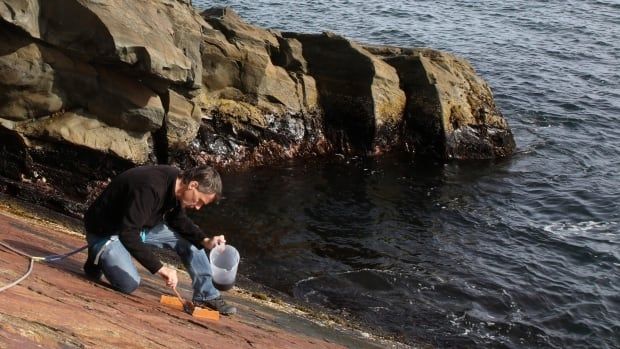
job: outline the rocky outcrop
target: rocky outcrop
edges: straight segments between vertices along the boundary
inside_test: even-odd
[[[368,151],[375,147],[388,147],[399,143],[393,137],[400,125],[405,105],[405,96],[399,85],[399,78],[395,69],[371,54],[359,45],[339,36],[329,33],[320,35],[285,33],[286,37],[298,40],[301,44],[303,56],[307,59],[309,72],[316,79],[322,107],[325,112],[325,126],[331,140],[335,142],[336,148],[348,150],[361,149]]]
[[[428,49],[405,49],[393,47],[366,47],[369,51],[381,57],[389,64],[395,67],[400,77],[401,86],[407,95],[407,106],[404,118],[403,135],[406,143],[419,154],[442,159],[488,159],[509,156],[515,148],[514,138],[504,118],[496,106],[489,85],[476,74],[472,66],[468,62],[449,53]]]
[[[173,163],[185,166],[206,163],[232,168],[273,163],[285,159],[333,152],[373,154],[396,148],[441,160],[493,158],[510,155],[515,146],[509,127],[495,106],[490,89],[466,61],[449,54],[428,49],[408,49],[389,47],[365,47],[333,33],[315,34],[283,33],[250,25],[228,8],[213,8],[200,14],[184,0],[96,1],[92,0],[0,0],[0,179],[0,190],[37,196],[37,192],[46,191],[58,207],[66,196],[72,198],[71,213],[79,215],[96,191],[110,178],[128,167],[149,163]]]
[[[174,83],[192,83],[197,73],[192,64],[191,54],[185,55],[184,48],[195,47],[196,42],[181,41],[181,39],[199,39],[200,24],[189,25],[188,22],[198,20],[199,16],[192,16],[187,5],[177,1],[160,1],[153,3],[147,0],[139,0],[128,2],[120,0],[101,1],[85,0],[55,0],[51,1],[31,0],[4,0],[0,5],[0,15],[4,21],[25,31],[30,37],[67,51],[86,62],[106,64],[127,64],[131,70],[155,76]],[[191,28],[188,35],[187,28]]]
[[[305,59],[302,55],[300,43],[293,39],[286,39],[277,31],[263,29],[247,24],[232,9],[216,8],[201,13],[209,27],[204,28],[204,36],[202,44],[203,82],[202,94],[198,98],[203,114],[203,123],[198,141],[201,152],[192,154],[191,158],[204,162],[214,162],[222,164],[258,164],[271,162],[286,158],[328,151],[322,125],[323,113],[319,104],[315,79],[307,73]]]

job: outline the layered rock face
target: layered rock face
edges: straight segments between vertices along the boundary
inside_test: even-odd
[[[511,155],[515,147],[514,139],[506,121],[495,105],[490,88],[486,82],[476,74],[472,66],[465,60],[448,53],[429,49],[406,49],[391,47],[365,47],[368,51],[379,56],[398,71],[401,87],[407,95],[407,107],[403,119],[403,142],[419,154],[441,159],[489,159]]]
[[[494,104],[490,89],[467,62],[450,54],[427,49],[408,49],[389,47],[365,47],[335,34],[309,34],[283,33],[251,26],[230,9],[213,8],[200,14],[184,0],[97,1],[93,0],[0,0],[0,190],[39,200],[78,216],[92,197],[114,174],[133,166],[152,163],[173,163],[184,167],[206,163],[233,168],[272,163],[285,159],[328,153],[376,153],[399,147],[420,155],[440,159],[486,159],[510,155],[515,146],[511,131]]]

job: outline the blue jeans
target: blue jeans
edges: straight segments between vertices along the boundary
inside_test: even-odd
[[[192,280],[193,296],[193,301],[204,301],[216,298],[220,295],[218,290],[213,286],[211,265],[204,249],[199,249],[171,229],[166,224],[162,223],[152,228],[144,230],[143,242],[161,248],[167,248],[175,250],[180,257]],[[117,234],[102,241],[100,237],[92,235],[87,235],[87,241],[90,246],[94,246],[92,253],[97,254],[101,253],[97,264],[102,270],[106,278],[114,288],[124,293],[132,293],[139,285],[140,277],[129,253],[119,239]]]

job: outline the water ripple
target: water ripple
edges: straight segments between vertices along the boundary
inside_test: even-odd
[[[227,200],[198,218],[213,231],[225,231],[244,256],[243,272],[254,279],[304,299],[359,318],[410,341],[428,342],[441,347],[487,347],[620,348],[620,189],[620,131],[617,127],[620,111],[620,5],[617,1],[584,0],[448,1],[251,1],[247,0],[193,1],[196,7],[230,5],[252,24],[284,30],[316,33],[329,30],[363,42],[407,46],[426,46],[453,52],[467,58],[492,87],[497,103],[514,131],[519,152],[509,161],[427,164],[396,154],[377,159],[325,159],[315,163],[306,161],[224,177]]]

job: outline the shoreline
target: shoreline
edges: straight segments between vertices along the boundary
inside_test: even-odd
[[[240,303],[252,309],[259,308],[264,312],[281,319],[287,329],[294,335],[306,336],[323,339],[329,342],[349,347],[362,348],[412,348],[411,344],[402,343],[386,334],[372,330],[355,320],[332,315],[328,310],[312,304],[307,304],[291,297],[282,292],[272,289],[265,285],[259,284],[242,275],[238,275],[236,286],[232,290],[225,293],[225,297],[238,304]],[[68,217],[51,210],[28,203],[4,194],[0,194],[0,220],[10,219],[33,226],[39,226],[74,239],[84,239],[80,221],[74,218]],[[177,268],[180,272],[180,279],[189,280],[188,275],[184,270]],[[156,279],[146,271],[142,270],[143,279]],[[229,318],[233,321],[244,319],[246,314]],[[4,334],[0,326],[0,340],[11,337]],[[175,263],[164,255],[162,259],[167,262]],[[84,252],[75,255],[82,260]],[[423,344],[416,344],[415,347],[430,347]],[[189,293],[186,282],[182,286]],[[0,293],[0,297],[5,296],[6,292]],[[161,290],[165,292],[165,288],[160,285]],[[9,280],[2,280],[3,285]],[[29,282],[25,279],[22,283]],[[3,248],[0,252],[6,252]]]

